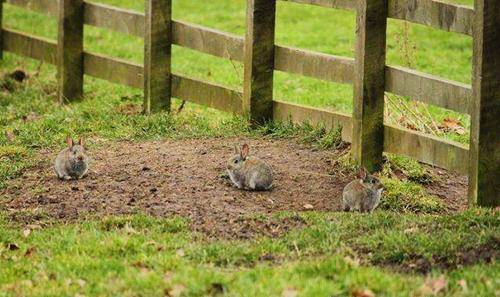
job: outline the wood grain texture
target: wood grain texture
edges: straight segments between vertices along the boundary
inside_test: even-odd
[[[3,29],[2,31],[3,25],[3,1],[0,0],[0,59],[3,59]]]
[[[260,124],[272,119],[273,113],[272,109],[274,64],[276,0],[247,0],[247,26],[245,42],[244,59],[244,75],[243,108],[244,114],[248,115],[249,119],[252,124]]]
[[[468,159],[468,150],[467,146],[454,142],[449,141],[415,131],[402,128],[386,124],[384,128],[384,151],[391,153],[405,155],[424,163],[448,169],[463,174],[467,174],[468,164],[463,161]]]
[[[213,83],[203,81],[182,76],[174,75],[172,87],[173,91],[173,96],[177,98],[223,111],[241,115],[242,107],[241,101],[242,95],[241,91],[234,90],[224,86]]]
[[[172,36],[172,24],[171,20],[172,12],[172,0],[146,0],[146,18],[144,44],[144,112],[147,114],[164,110],[170,111],[171,103],[171,58]]]
[[[81,99],[83,95],[83,32],[84,26],[83,13],[83,0],[59,0],[58,38],[57,64],[59,95],[59,102],[64,103],[69,101]]]
[[[244,38],[236,35],[209,28],[185,22],[175,21],[173,24],[173,40],[175,44],[215,56],[243,62],[244,56]]]
[[[276,100],[274,100],[273,120],[286,123],[289,122],[296,124],[308,123],[314,126],[321,126],[327,129],[335,129],[338,127],[342,127],[342,139],[347,142],[351,142],[352,130],[352,119],[349,115],[317,108]]]
[[[472,95],[471,89],[470,85],[460,83],[448,80],[407,68],[396,66],[386,66],[385,73],[385,90],[398,95],[410,97],[410,99],[419,101],[459,112],[468,114]]]
[[[351,151],[354,158],[360,165],[371,171],[380,170],[382,159],[384,136],[384,130],[383,126],[384,116],[385,65],[386,36],[387,20],[387,0],[360,0],[357,12],[357,35],[355,51],[355,69],[353,115],[353,131]]]
[[[115,31],[139,37],[144,37],[145,19],[144,14],[134,11],[116,7],[98,3],[85,2],[85,11],[84,16],[85,24],[97,27],[107,28]]]
[[[496,207],[500,205],[500,2],[496,0],[475,0],[475,7],[474,39],[473,52],[473,99],[471,107],[471,132],[470,143],[471,150],[469,162],[470,166],[469,177],[469,204]]]
[[[389,0],[389,17],[408,21],[429,26],[446,31],[455,32],[468,35],[472,35],[472,27],[474,16],[474,12],[472,8],[466,6],[454,4],[433,0]]]
[[[282,0],[280,1],[287,2],[293,2],[302,4],[306,4],[320,6],[330,8],[342,9],[347,10],[355,10],[356,1],[354,0]]]
[[[84,70],[86,75],[88,75],[111,82],[136,88],[143,88],[144,86],[143,65],[120,59],[114,58],[99,54],[86,52],[84,54]]]
[[[354,60],[351,58],[330,55],[299,49],[288,47],[276,46],[275,51],[275,69],[280,71],[292,73],[324,80],[342,83],[352,83],[354,74]]]
[[[15,54],[31,58],[55,65],[57,62],[57,43],[51,40],[35,36],[22,32],[10,29],[2,29],[2,39],[4,51],[15,53]]]

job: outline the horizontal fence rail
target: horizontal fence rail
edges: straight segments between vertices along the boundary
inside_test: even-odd
[[[449,142],[432,136],[385,124],[385,140],[384,148],[386,152],[406,155],[414,158],[422,162],[457,171],[461,173],[467,173],[467,162],[459,162],[468,156],[468,148],[455,142]],[[172,91],[173,97],[227,112],[241,113],[241,92],[219,85],[173,74]],[[275,100],[273,100],[274,110],[273,118],[278,121],[298,123],[308,122],[315,125],[322,125],[326,128],[342,127],[342,139],[350,143],[352,130],[352,116],[327,110]],[[143,66],[139,64],[93,53],[84,52],[84,71],[87,75],[136,88],[143,88]],[[52,64],[56,64],[57,43],[53,41],[8,29],[3,29],[3,36],[4,50],[20,55],[39,60]]]
[[[420,101],[455,111],[465,113],[469,112],[471,89],[469,85],[463,84],[399,66],[386,66],[386,91]],[[277,45],[275,49],[275,70],[297,74],[322,80],[341,83],[352,84],[354,69],[354,59]],[[236,35],[201,26],[179,21],[173,21],[173,43],[177,45],[215,56],[241,62],[243,61],[244,38]],[[138,12],[105,5],[85,2],[85,11],[84,18],[86,24],[140,37],[144,36],[144,14]],[[57,16],[57,0],[43,0],[39,2],[32,0],[7,0],[8,3],[16,5],[53,16]],[[338,1],[292,1],[330,7],[327,3],[333,3]],[[348,4],[352,1],[344,1]]]
[[[388,15],[390,18],[399,19],[451,32],[454,32],[472,36],[472,27],[474,16],[474,12],[472,8],[467,6],[449,3],[433,0],[389,0],[389,8]],[[282,1],[313,5],[330,8],[334,8],[348,10],[356,10],[356,0],[282,0]]]

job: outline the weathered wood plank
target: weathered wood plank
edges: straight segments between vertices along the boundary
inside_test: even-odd
[[[278,100],[274,100],[273,120],[283,122],[291,122],[295,124],[299,124],[307,122],[315,126],[322,126],[328,129],[334,129],[338,127],[342,127],[342,139],[347,142],[351,142],[352,132],[352,118],[348,115],[340,113],[293,103],[284,102]]]
[[[170,111],[171,103],[171,59],[172,35],[172,0],[146,0],[146,16],[144,50],[144,112],[147,114],[164,110]]]
[[[399,19],[406,20],[411,22],[425,25],[447,31],[461,33],[461,34],[472,35],[472,27],[474,16],[474,10],[470,7],[433,0],[389,0],[389,17]]]
[[[474,40],[473,53],[473,100],[471,106],[471,144],[469,180],[469,205],[489,206],[493,207],[500,206],[500,2],[496,0],[475,0]]]
[[[282,0],[280,1],[287,2],[293,2],[303,4],[307,4],[325,7],[330,8],[342,9],[347,10],[353,10],[355,9],[356,1],[354,0]]]
[[[59,0],[58,38],[57,63],[58,76],[59,98],[59,103],[80,99],[83,95],[83,31],[84,27],[83,16],[83,0]]]
[[[54,41],[10,29],[3,29],[2,32],[4,51],[15,53],[15,54],[31,58],[55,65],[57,62],[57,43]]]
[[[350,58],[324,54],[295,48],[276,46],[275,51],[275,69],[280,71],[292,73],[335,82],[346,83],[352,83],[354,74],[354,60]]]
[[[6,3],[16,6],[24,8],[30,10],[53,17],[57,17],[59,13],[58,0],[5,0]]]
[[[462,174],[467,174],[468,163],[463,161],[468,159],[468,148],[458,143],[449,141],[414,131],[386,124],[384,130],[384,151],[391,153],[405,155],[413,158],[421,162],[452,170]]]
[[[3,59],[3,29],[2,31],[3,25],[3,1],[0,1],[0,59]]]
[[[143,70],[143,65],[135,63],[94,53],[84,52],[84,70],[85,74],[94,77],[115,83],[141,89],[144,87]]]
[[[98,3],[85,2],[85,12],[84,16],[85,24],[97,27],[100,27],[127,34],[140,37],[144,37],[145,19],[145,15],[141,13],[134,11]]]
[[[384,112],[385,68],[386,33],[387,23],[387,0],[362,0],[358,2],[357,17],[357,38],[355,50],[355,68],[353,114],[353,131],[351,151],[354,158],[360,165],[371,171],[380,169],[382,162],[384,127],[383,129]]]
[[[244,38],[236,35],[197,25],[179,21],[174,21],[173,28],[173,39],[175,44],[192,49],[215,56],[243,62],[244,55],[243,51],[244,45]]]
[[[173,97],[184,100],[220,110],[237,114],[241,114],[242,109],[241,104],[242,93],[238,91],[217,84],[175,75],[173,77],[172,83]]]
[[[251,123],[255,123],[259,124],[271,120],[273,115],[272,109],[273,105],[272,101],[273,97],[274,53],[276,5],[276,0],[247,0],[247,28],[245,40],[244,78],[243,105],[244,114],[248,115]]]
[[[472,94],[470,85],[465,84],[444,79],[428,74],[398,66],[386,66],[385,73],[385,90],[398,95],[410,97],[410,99],[419,101],[434,105],[459,112],[468,114]]]

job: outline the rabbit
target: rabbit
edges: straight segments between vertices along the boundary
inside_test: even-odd
[[[87,173],[88,169],[88,165],[89,159],[86,153],[84,146],[84,140],[81,138],[79,139],[78,144],[75,144],[72,138],[68,136],[66,140],[68,147],[64,149],[56,156],[54,168],[59,179],[63,180],[78,179],[82,178]]]
[[[384,188],[379,179],[374,176],[369,174],[365,168],[362,168],[359,173],[360,179],[356,179],[345,186],[342,196],[342,207],[344,211],[358,210],[362,212],[367,212],[371,213],[378,205],[381,199],[382,192]]]
[[[235,153],[233,157],[228,160],[227,167],[227,172],[233,184],[239,189],[252,190],[270,190],[272,187],[273,178],[270,166],[260,159],[255,157],[249,156],[249,148],[248,144],[244,144],[240,149],[235,145],[234,147]]]

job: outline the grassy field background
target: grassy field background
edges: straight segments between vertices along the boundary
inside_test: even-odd
[[[390,161],[416,176],[416,182],[386,178],[393,202],[371,216],[352,214],[307,212],[299,214],[307,223],[305,228],[293,231],[278,239],[258,238],[247,241],[210,240],[190,231],[185,217],[153,218],[141,215],[129,217],[112,217],[65,224],[46,218],[37,209],[17,215],[35,222],[30,226],[15,223],[7,210],[0,208],[0,296],[200,296],[224,293],[233,296],[371,296],[369,290],[378,296],[429,296],[437,289],[439,295],[460,296],[493,296],[500,291],[500,268],[497,262],[461,266],[463,254],[487,246],[499,247],[500,219],[494,210],[474,209],[461,213],[441,213],[432,197],[426,193],[418,182],[423,170],[419,163],[400,157],[392,157]],[[2,74],[20,68],[30,73],[30,80],[11,91],[3,90],[0,95],[0,188],[5,188],[7,179],[15,178],[38,162],[37,151],[61,149],[66,134],[86,136],[91,150],[101,148],[109,141],[127,140],[144,141],[166,138],[246,136],[251,137],[298,137],[322,148],[329,147],[332,135],[307,127],[299,128],[270,125],[251,131],[241,118],[190,104],[178,115],[158,114],[148,117],[140,115],[141,91],[86,77],[86,100],[66,106],[57,106],[55,71],[54,67],[6,53],[1,65]],[[472,44],[470,37],[414,25],[408,27],[408,42],[404,43],[405,25],[401,21],[389,20],[388,64],[406,66],[461,82],[470,83]],[[278,8],[277,43],[349,57],[353,56],[355,15],[351,12],[280,2]],[[349,113],[352,109],[352,86],[330,83],[276,72],[275,98]],[[245,29],[245,0],[174,1],[174,18],[242,35]],[[173,71],[235,87],[242,86],[242,65],[177,47],[174,47]],[[140,39],[86,26],[85,47],[89,50],[137,62],[142,62],[143,43]],[[4,26],[55,39],[57,25],[55,20],[5,4]],[[428,276],[401,271],[399,264],[423,259],[432,263],[437,257],[456,269],[435,266]],[[468,116],[432,107],[432,116],[439,123],[445,118],[457,119],[468,129]],[[143,11],[143,1],[121,0],[101,0],[100,2]],[[467,143],[469,136],[446,133],[444,137]],[[419,205],[418,212],[401,212],[407,206],[400,203]],[[273,254],[275,261],[261,260],[266,254]],[[460,0],[461,4],[472,5],[472,0]]]

